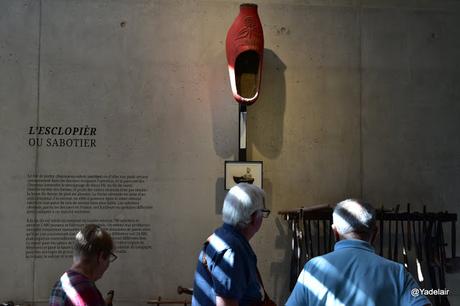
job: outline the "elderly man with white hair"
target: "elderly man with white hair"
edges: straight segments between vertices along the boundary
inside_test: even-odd
[[[403,265],[384,258],[376,254],[372,245],[377,233],[375,210],[371,205],[355,199],[348,199],[337,204],[333,212],[333,223],[332,228],[337,242],[334,247],[334,251],[324,255],[316,257],[307,262],[286,304],[288,306],[321,305],[351,305],[355,306],[366,305],[378,306],[419,305],[432,305],[424,295],[411,294],[411,292],[418,292],[419,286],[411,275],[404,269]]]
[[[240,183],[231,188],[225,198],[222,212],[224,224],[216,230],[207,240],[200,254],[194,280],[192,306],[237,305],[255,305],[262,301],[264,292],[257,268],[257,258],[249,243],[250,239],[258,232],[262,224],[263,218],[267,218],[271,210],[265,209],[265,192],[257,186],[245,183]]]

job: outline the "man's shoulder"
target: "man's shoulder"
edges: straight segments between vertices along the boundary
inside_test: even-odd
[[[212,262],[218,265],[224,261],[225,262],[231,265],[239,266],[243,265],[246,269],[248,265],[256,265],[257,259],[255,254],[247,240],[233,227],[226,224],[219,228],[208,238],[209,244],[206,248],[206,254]]]
[[[404,270],[404,268],[402,264],[391,260],[381,256],[375,253],[368,253],[366,257],[366,261],[369,265],[373,267],[377,265],[380,270],[383,270],[388,269],[386,270],[400,271]]]
[[[306,262],[305,267],[304,265],[305,270],[309,270],[317,268],[320,269],[324,268],[324,265],[332,264],[335,260],[334,259],[336,256],[331,252],[322,255],[311,258],[310,260]]]
[[[237,250],[243,248],[243,243],[240,237],[235,233],[226,229],[225,227],[220,227],[211,235],[209,239],[210,243],[214,248],[217,252],[221,252],[225,251],[229,249],[233,250]]]
[[[72,270],[68,270],[66,273],[70,283],[76,290],[82,289],[91,288],[95,287],[95,285],[93,281],[92,281],[82,274]]]
[[[91,301],[92,305],[105,305],[104,301],[99,291],[93,282],[83,275],[77,272],[72,270],[68,270],[62,275],[60,279],[56,282],[51,291],[49,302],[49,306],[61,306],[68,305],[70,302],[69,298],[72,295],[67,295],[67,291],[74,292],[78,293],[78,296],[82,298],[86,301]]]
[[[381,269],[399,270],[403,269],[402,264],[393,261],[385,258],[373,252],[361,251],[351,254],[343,250],[338,251],[333,251],[320,256],[315,257],[311,259],[306,263],[305,268],[313,268],[315,267],[324,268],[325,265],[333,265],[344,262],[344,263],[349,262],[353,258],[357,259],[362,265],[369,265],[373,267],[377,266]]]

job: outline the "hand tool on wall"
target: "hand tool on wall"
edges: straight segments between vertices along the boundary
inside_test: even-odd
[[[178,286],[177,289],[177,293],[180,294],[184,294],[193,295],[193,289],[191,288],[187,288],[180,286]]]
[[[422,222],[423,226],[423,233],[426,234],[427,232],[427,218],[428,220],[427,216],[426,205],[423,205],[423,218]]]
[[[422,220],[420,220],[417,222],[418,232],[418,247],[420,251],[420,260],[422,261],[424,257],[423,252],[423,247],[424,235],[422,231],[422,228],[425,232],[426,230],[426,226],[425,228],[424,222],[425,222],[423,218],[425,218],[426,214],[422,214]]]
[[[299,219],[298,224],[300,236],[299,237],[300,256],[299,261],[300,271],[301,271],[304,265],[308,260],[308,257],[305,246],[305,238],[306,234],[305,229],[303,222],[303,217],[301,212],[299,212]]]
[[[439,276],[439,281],[440,289],[446,289],[445,271],[446,263],[445,243],[444,236],[442,221],[438,219],[437,223],[437,227],[436,236],[437,237],[436,241],[439,247],[438,252],[439,260],[438,264]],[[450,305],[449,300],[448,302],[447,296],[440,296],[440,298],[442,305]]]
[[[301,255],[300,250],[300,235],[301,237],[299,226],[299,220],[300,212],[295,214],[289,215],[290,226],[292,234],[291,249],[292,249],[291,258],[291,267],[290,272],[291,270],[290,281],[290,291],[294,287],[298,276],[301,270],[300,263],[301,262],[300,255]]]
[[[330,253],[332,250],[332,246],[335,242],[335,238],[333,234],[332,227],[332,219],[329,219],[328,236],[329,234],[328,246],[329,247],[328,249]]]
[[[308,236],[309,234],[308,241],[308,247],[310,251],[311,257],[315,257],[315,252],[314,252],[312,236],[312,230],[311,221],[309,218],[307,222],[308,230]]]
[[[453,259],[456,258],[456,221],[451,221],[451,256]]]
[[[290,273],[290,290],[291,292],[294,287],[297,279],[298,274],[296,274],[296,251],[295,246],[296,236],[295,238],[296,233],[295,231],[293,217],[291,214],[286,214],[286,219],[292,235],[291,238],[291,252]]]
[[[411,224],[412,220],[411,219],[408,219],[407,222],[407,250],[410,251],[411,251],[412,238],[411,235]],[[411,214],[410,205],[410,203],[407,203],[407,214],[408,218],[410,218]]]
[[[460,270],[460,257],[456,257],[456,221],[457,219],[455,215],[455,219],[450,220],[450,228],[451,256],[450,258],[446,258],[446,273],[458,273]]]
[[[406,244],[406,237],[405,233],[403,217],[400,221],[401,225],[402,244],[403,263],[407,271],[408,269],[408,264],[409,264],[408,260]]]
[[[296,253],[296,272],[298,276],[301,272],[303,259],[302,254],[302,237],[303,235],[302,230],[300,226],[300,215],[299,213],[297,217],[295,220],[295,224],[296,224],[295,228],[296,232],[296,248],[297,246]]]
[[[400,205],[398,203],[395,210],[395,234],[394,249],[393,260],[397,262],[398,262],[399,259],[398,246],[399,226],[398,215],[399,217],[399,209]]]
[[[436,236],[433,237],[433,232],[435,232],[435,223],[431,218],[428,222],[428,225],[425,224],[425,228],[427,229],[424,234],[425,238],[424,240],[425,248],[425,252],[428,270],[428,273],[431,285],[431,288],[435,289],[439,289],[437,278],[438,275],[435,260],[436,242],[435,243]],[[435,296],[433,297],[435,305],[441,305],[439,296]],[[424,213],[425,217],[427,217],[425,208]]]
[[[431,260],[431,252],[432,250],[430,245],[431,243],[431,238],[432,224],[429,220],[429,218],[427,212],[426,205],[423,205],[423,212],[422,219],[421,223],[422,231],[419,232],[419,237],[421,245],[422,253],[423,254],[426,261],[426,265],[428,268],[428,277],[430,278],[430,282],[433,289],[432,277],[433,279],[433,272],[432,268],[430,271],[431,264],[430,266]],[[422,251],[425,249],[425,252]]]
[[[379,255],[382,256],[383,256],[384,235],[384,207],[382,204],[380,212],[379,229],[379,238],[380,248]]]
[[[323,237],[323,254],[327,253],[328,252],[327,245],[327,241],[326,237],[327,231],[327,224],[325,219],[322,220]]]
[[[323,254],[321,253],[320,240],[320,220],[316,220],[315,225],[316,223],[316,242],[317,252],[318,256]]]
[[[420,232],[418,232],[418,238],[417,235],[416,224],[414,220],[411,225],[412,225],[412,232],[414,240],[414,245],[416,253],[416,259],[415,257],[416,262],[417,274],[417,278],[420,284],[424,282],[424,278],[422,270],[421,260],[421,253],[422,253],[420,241],[419,242],[420,236]]]
[[[308,237],[309,233],[309,229],[307,225],[307,221],[306,219],[304,210],[302,209],[300,212],[301,223],[303,227],[303,241],[305,258],[305,262],[306,262],[311,259],[311,253],[310,253],[308,245],[309,245]]]
[[[392,221],[389,217],[388,224],[388,257],[386,258],[391,259],[392,259],[392,237],[391,239],[392,231],[391,233],[392,227]]]

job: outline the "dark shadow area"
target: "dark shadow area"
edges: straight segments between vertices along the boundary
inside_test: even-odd
[[[271,158],[276,158],[280,154],[283,141],[283,126],[286,98],[286,85],[285,74],[286,66],[276,54],[271,49],[264,49],[264,56],[259,99],[252,105],[248,107],[248,124],[247,128],[248,144],[248,158],[252,157],[253,144],[264,157]]]
[[[209,57],[209,70],[207,100],[209,100],[212,117],[212,125],[214,149],[217,155],[222,158],[227,159],[233,156],[238,156],[238,104],[233,97],[229,79],[227,62],[226,61],[225,48],[222,46],[222,50],[212,56]]]
[[[273,186],[270,179],[264,178],[263,181],[263,189],[266,195],[265,198],[265,208],[269,209],[273,211],[272,198]]]
[[[235,74],[237,91],[240,96],[244,98],[253,98],[256,94],[258,89],[259,71],[259,55],[254,51],[249,50],[238,55],[236,59],[235,66]]]
[[[278,234],[275,238],[275,248],[280,249],[285,251],[285,255],[283,256],[283,260],[279,262],[272,262],[270,268],[270,280],[273,284],[274,292],[274,300],[279,301],[286,301],[289,295],[288,271],[285,267],[289,267],[292,250],[291,249],[291,236],[288,229],[282,223],[279,217],[276,217],[275,222]],[[279,295],[277,294],[282,293]]]
[[[225,197],[227,193],[227,190],[223,189],[225,188],[224,183],[224,178],[222,177],[218,177],[215,183],[215,213],[218,215],[222,215],[223,202]]]

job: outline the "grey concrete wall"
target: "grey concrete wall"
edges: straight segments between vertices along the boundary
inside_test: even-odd
[[[237,159],[237,105],[231,97],[224,46],[226,32],[238,12],[239,1],[61,1],[55,0],[29,1],[5,0],[0,2],[0,135],[2,142],[0,158],[0,284],[0,300],[46,301],[52,284],[70,264],[69,259],[24,259],[26,218],[25,208],[27,175],[32,173],[105,174],[130,174],[149,175],[146,200],[154,208],[137,216],[153,226],[149,239],[154,249],[122,254],[98,284],[102,291],[115,288],[119,305],[142,304],[151,297],[176,298],[176,285],[191,286],[196,259],[201,243],[220,222],[224,161]],[[258,102],[249,108],[248,137],[250,160],[264,160],[264,186],[268,194],[268,207],[274,211],[333,202],[349,197],[364,197],[378,206],[411,203],[418,209],[424,204],[432,211],[448,210],[458,214],[460,146],[456,133],[460,129],[458,100],[459,94],[460,5],[455,1],[384,1],[302,1],[274,1],[257,1],[265,35],[265,52],[262,94]],[[281,304],[287,298],[290,240],[285,222],[274,213],[252,241],[268,291]],[[98,127],[97,148],[91,149],[28,147],[28,127],[34,125],[86,125]],[[455,274],[448,285],[456,296],[459,289]],[[130,216],[125,211],[109,212],[110,217]],[[96,212],[92,217],[101,217],[108,212]]]
[[[36,163],[36,156],[34,151],[27,148],[27,135],[24,131],[24,126],[29,122],[36,122],[38,107],[37,103],[38,57],[39,50],[38,27],[39,23],[38,2],[33,2],[10,1],[1,3],[0,14],[0,136],[2,143],[0,165],[0,250],[2,263],[0,265],[1,301],[10,297],[24,299],[33,297],[33,262],[24,260],[25,218],[24,203],[26,202],[25,181],[24,173],[33,172]]]

